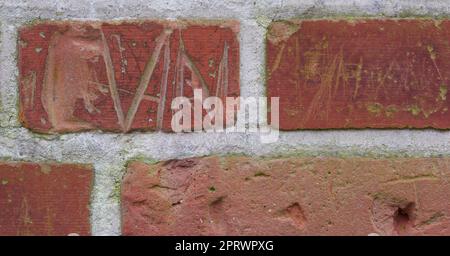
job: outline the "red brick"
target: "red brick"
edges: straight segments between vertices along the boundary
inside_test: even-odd
[[[0,235],[67,235],[73,233],[80,235],[90,235],[89,207],[91,187],[93,180],[93,173],[91,168],[87,166],[68,164],[42,164],[15,162],[1,162],[0,167]]]
[[[203,96],[239,96],[239,46],[237,38],[239,24],[234,21],[221,22],[209,21],[198,22],[190,21],[171,22],[159,21],[130,21],[117,23],[75,22],[49,22],[21,28],[19,34],[20,108],[20,118],[24,126],[38,132],[49,133],[57,133],[99,129],[107,131],[124,132],[135,130],[158,130],[171,131],[170,123],[172,115],[170,108],[172,100],[175,96],[193,97],[193,88],[203,89]],[[146,83],[143,73],[150,75]],[[142,89],[143,94],[138,93],[138,87]],[[152,62],[155,66],[152,73]]]
[[[267,96],[280,97],[280,128],[284,130],[344,128],[421,128],[430,127],[442,129],[450,128],[450,119],[448,91],[450,75],[450,23],[447,19],[442,21],[418,19],[382,20],[371,19],[367,20],[298,20],[273,22],[270,27],[267,38]]]
[[[122,218],[124,235],[367,235],[374,232],[383,235],[450,235],[450,206],[448,198],[450,191],[450,158],[344,158],[322,157],[318,158],[296,157],[273,158],[225,157],[207,157],[170,161],[154,164],[135,162],[130,163],[122,185]]]

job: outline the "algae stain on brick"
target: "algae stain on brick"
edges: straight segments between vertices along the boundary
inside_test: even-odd
[[[407,110],[414,116],[418,116],[420,114],[421,110],[419,106],[415,105],[412,105],[408,107]]]
[[[269,177],[271,176],[262,171],[259,171],[255,173],[254,176],[255,177]]]
[[[393,117],[398,110],[396,106],[394,105],[390,105],[386,107],[385,112],[387,117]]]
[[[391,118],[399,111],[397,107],[398,106],[393,105],[383,106],[382,104],[378,103],[369,103],[368,105],[367,103],[366,109],[368,112],[374,115],[378,116],[383,113],[386,117]]]
[[[448,90],[447,86],[444,84],[442,84],[439,89],[439,98],[443,101],[447,100],[446,99],[446,97]]]
[[[379,103],[372,103],[368,104],[366,108],[367,108],[367,112],[368,110],[369,112],[378,116],[381,112],[383,108],[383,106]]]

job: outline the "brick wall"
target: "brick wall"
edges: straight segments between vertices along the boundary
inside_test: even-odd
[[[0,209],[0,235],[78,235],[243,234],[277,234],[398,235],[449,234],[449,142],[448,99],[450,40],[448,16],[450,3],[443,1],[278,1],[152,1],[73,1],[30,1],[0,1]],[[280,97],[280,133],[277,142],[262,143],[258,132],[230,133],[173,133],[170,126],[172,98],[182,95],[192,98],[194,89],[201,89],[205,96]],[[248,122],[238,114],[239,122]]]

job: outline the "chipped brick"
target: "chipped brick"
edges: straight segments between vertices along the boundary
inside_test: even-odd
[[[318,158],[296,157],[268,158],[230,157],[192,158],[151,164],[131,162],[122,184],[122,221],[124,235],[367,235],[373,233],[384,235],[450,235],[450,206],[446,203],[450,188],[450,158],[345,158],[323,157]]]

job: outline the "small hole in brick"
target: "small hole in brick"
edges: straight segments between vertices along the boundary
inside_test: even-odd
[[[394,219],[394,229],[396,233],[400,235],[405,234],[407,234],[409,230],[413,227],[414,217],[415,204],[414,203],[410,203],[403,207],[398,207],[398,208],[395,212],[393,217]]]

